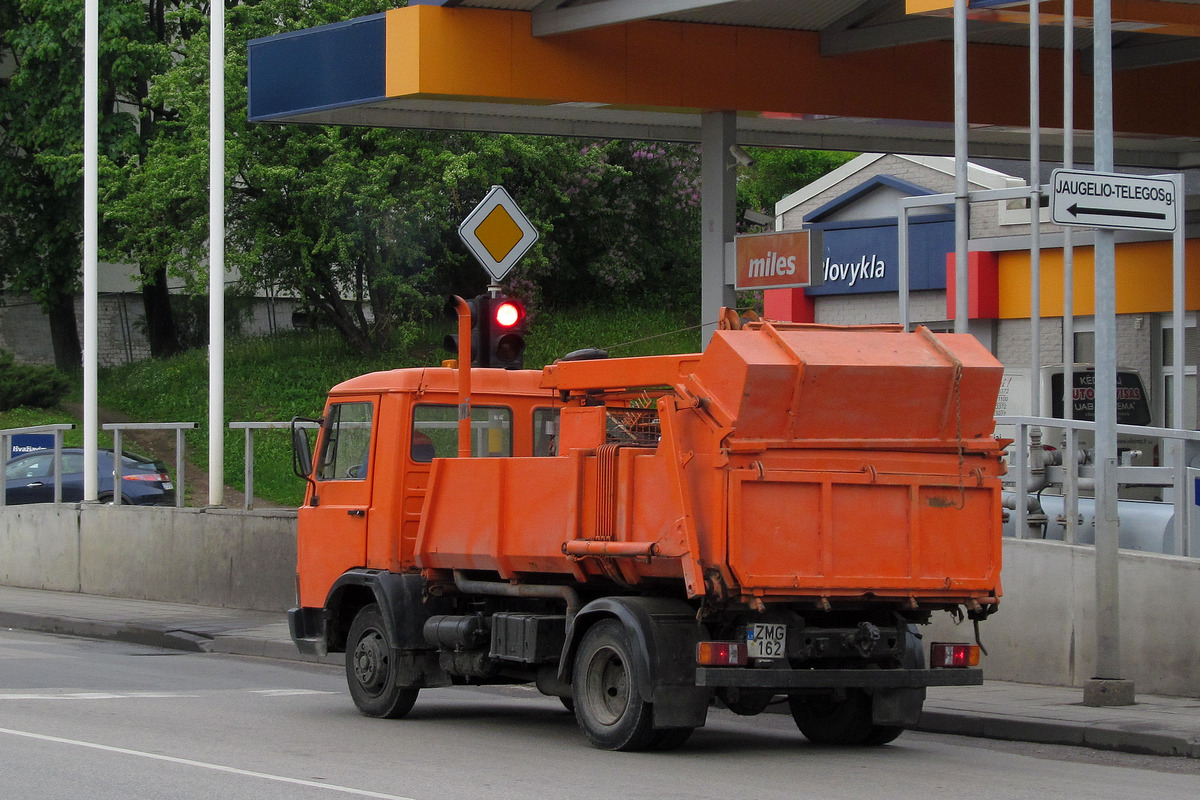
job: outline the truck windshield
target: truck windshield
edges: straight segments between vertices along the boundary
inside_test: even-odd
[[[318,480],[365,480],[370,450],[373,404],[369,402],[348,402],[331,405],[328,411],[325,436],[317,476]]]

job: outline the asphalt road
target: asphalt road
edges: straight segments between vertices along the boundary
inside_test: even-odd
[[[1200,765],[1191,760],[1128,756],[1067,748],[1010,744],[908,733],[891,746],[871,749],[830,749],[808,745],[785,714],[742,718],[718,711],[681,751],[662,754],[611,754],[590,749],[559,702],[524,689],[443,689],[423,692],[410,718],[399,721],[371,720],[358,715],[345,691],[341,670],[324,666],[208,654],[188,654],[124,644],[0,630],[0,795],[27,800],[108,800],[196,798],[324,800],[341,797],[436,799],[447,798],[655,798],[779,798],[798,799],[963,797],[1114,800],[1141,797],[1194,799],[1200,791]]]

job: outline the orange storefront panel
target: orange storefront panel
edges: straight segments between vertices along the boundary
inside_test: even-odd
[[[1173,263],[1173,246],[1171,241],[1118,243],[1116,250],[1116,310],[1118,314],[1163,313],[1172,311]],[[1027,250],[999,253],[999,319],[1027,319],[1030,315],[1030,255]],[[1061,250],[1044,250],[1041,256],[1041,315],[1049,318],[1063,315],[1063,259]],[[1094,253],[1092,247],[1074,248],[1074,308],[1076,316],[1094,314]],[[1200,239],[1187,241],[1185,249],[1186,309],[1200,309]]]

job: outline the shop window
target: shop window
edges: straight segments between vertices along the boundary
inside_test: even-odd
[[[1094,331],[1077,331],[1074,335],[1074,359],[1076,364],[1095,364],[1095,335]]]
[[[1164,426],[1169,427],[1180,427],[1190,430],[1197,429],[1197,365],[1200,355],[1200,333],[1195,326],[1195,316],[1190,314],[1184,336],[1184,397],[1182,426],[1176,423],[1172,401],[1175,384],[1174,352],[1175,332],[1172,327],[1163,327],[1162,332],[1161,363],[1163,382],[1162,403]],[[1165,324],[1170,324],[1168,316]]]

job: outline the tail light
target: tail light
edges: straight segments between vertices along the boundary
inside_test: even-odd
[[[697,663],[702,666],[745,666],[748,661],[748,652],[745,643],[739,642],[700,642],[697,646]]]
[[[933,643],[931,647],[930,664],[932,668],[960,668],[973,667],[979,665],[980,649],[978,645],[951,643]]]
[[[122,480],[159,482],[165,482],[170,480],[169,474],[163,473],[134,473],[132,474],[126,474],[122,475]]]

